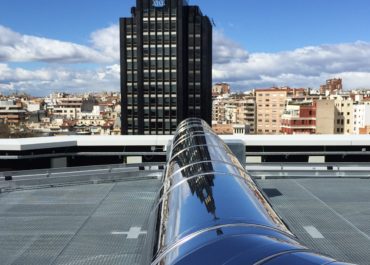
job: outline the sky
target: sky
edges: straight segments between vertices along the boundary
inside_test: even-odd
[[[230,82],[234,91],[246,91],[256,88],[264,88],[272,86],[308,87],[317,88],[329,78],[343,77],[344,89],[370,88],[370,7],[370,0],[231,0],[226,1],[190,0],[190,4],[199,5],[203,13],[211,18],[215,25],[213,35],[213,82]],[[22,91],[35,95],[44,95],[57,91],[73,92],[92,91],[119,91],[119,35],[118,18],[130,16],[130,8],[136,4],[133,0],[0,0],[0,92],[7,93]]]

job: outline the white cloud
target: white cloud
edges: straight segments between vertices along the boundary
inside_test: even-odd
[[[20,34],[0,25],[0,89],[4,90],[15,89],[39,93],[57,90],[70,91],[86,89],[91,90],[119,90],[119,25],[113,25],[93,32],[90,36],[90,45],[86,46],[72,43]],[[226,37],[222,31],[215,31],[213,38],[213,76],[215,82],[223,81],[230,82],[234,89],[247,90],[253,88],[274,86],[311,87],[317,87],[330,77],[343,77],[345,88],[370,88],[370,43],[360,42],[331,45],[311,46],[289,51],[273,53],[251,53],[234,41]],[[10,62],[52,62],[42,68],[34,70],[19,67],[17,68],[8,66]],[[85,70],[73,68],[68,65],[75,63],[101,64],[91,71],[91,65]]]
[[[243,61],[248,59],[248,52],[235,42],[225,37],[224,33],[221,31],[214,31],[213,38],[213,60],[215,64],[223,64],[238,61]]]
[[[119,73],[119,65],[114,65],[102,67],[95,70],[77,70],[65,68],[45,68],[32,71],[20,68],[11,69],[7,64],[0,64],[0,89],[3,93],[15,89],[25,91],[29,93],[40,95],[40,94],[44,95],[54,91],[74,92],[89,91],[117,91],[119,88],[119,82],[120,78]]]
[[[311,46],[289,51],[274,53],[249,53],[244,49],[244,55],[233,59],[235,54],[243,54],[243,52],[237,44],[229,45],[230,41],[222,34],[216,32],[215,45],[216,56],[224,59],[214,59],[213,74],[214,81],[226,81],[231,83],[241,89],[247,89],[259,87],[266,87],[275,85],[282,86],[287,85],[291,86],[312,87],[317,87],[328,78],[337,77],[343,77],[346,88],[357,88],[370,87],[370,81],[368,77],[370,72],[370,43],[364,42],[331,45]],[[222,46],[222,53],[217,51],[217,46]]]
[[[114,61],[118,62],[120,57],[120,52],[119,47],[120,43],[119,34],[119,26],[117,25],[112,25],[112,26],[98,30],[92,33],[91,36],[91,41],[93,45],[93,47],[101,52],[112,61]]]
[[[102,53],[89,47],[77,44],[33,36],[26,35],[22,35],[10,29],[0,25],[0,62],[33,62],[37,61],[41,62],[64,63],[80,63],[103,62],[107,62],[110,60]]]

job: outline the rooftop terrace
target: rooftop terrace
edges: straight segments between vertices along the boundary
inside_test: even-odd
[[[125,170],[118,167],[111,169],[95,169],[95,173],[85,168],[80,171],[59,172],[50,178],[33,172],[34,176],[18,177],[12,181],[18,184],[0,183],[3,188],[0,198],[0,264],[7,265],[14,264],[66,264],[70,265],[91,264],[127,264],[134,265],[139,264],[144,245],[151,206],[154,202],[161,183],[158,177],[161,173],[158,169],[146,167],[145,171],[133,168]],[[291,229],[305,245],[343,261],[359,264],[370,264],[370,179],[353,177],[344,178],[304,177],[305,178],[290,176],[278,179],[271,177],[266,179],[258,177],[257,183],[265,193],[276,210]]]

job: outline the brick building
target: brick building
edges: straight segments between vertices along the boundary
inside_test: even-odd
[[[287,105],[287,106],[285,111],[281,118],[281,132],[284,134],[316,134],[316,104],[312,102],[294,102]]]

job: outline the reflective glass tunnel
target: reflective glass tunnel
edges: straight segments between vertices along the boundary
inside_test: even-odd
[[[182,122],[178,127],[172,143],[170,157],[165,170],[162,187],[150,218],[149,232],[146,245],[146,251],[142,264],[160,265],[211,264],[243,265],[254,264],[278,265],[297,264],[303,265],[314,264],[342,264],[329,257],[311,251],[298,242],[297,238],[292,234],[284,224],[260,191],[255,183],[227,146],[212,130],[207,123],[200,119],[192,118]]]

